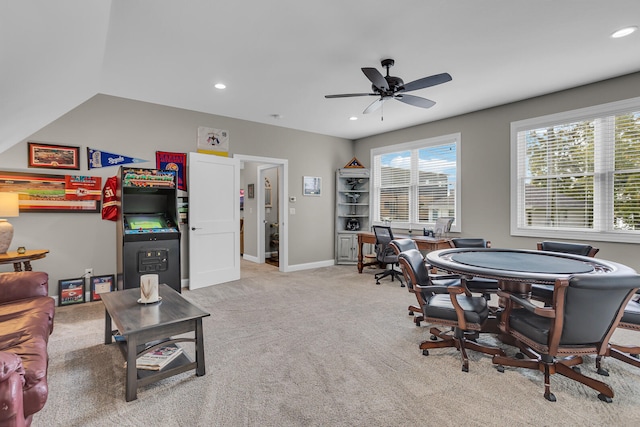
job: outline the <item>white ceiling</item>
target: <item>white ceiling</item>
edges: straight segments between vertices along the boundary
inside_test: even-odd
[[[340,137],[354,139],[411,126],[639,71],[640,31],[620,40],[608,37],[615,30],[628,25],[640,25],[640,0],[482,0],[437,1],[433,0],[322,0],[313,2],[290,0],[181,1],[177,0],[1,0],[0,5],[0,153],[98,93],[105,94]],[[425,110],[394,101],[384,103],[384,121],[379,112],[363,116],[362,111],[376,98],[370,97],[324,99],[325,94],[370,92],[370,84],[359,68],[372,66],[382,71],[379,60],[392,57],[396,62],[390,73],[409,81],[446,71],[454,77],[451,82],[411,93],[437,101],[434,107]],[[212,88],[216,81],[227,84],[225,91]]]

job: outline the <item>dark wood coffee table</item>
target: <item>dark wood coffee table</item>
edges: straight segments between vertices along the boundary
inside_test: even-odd
[[[205,375],[205,365],[202,318],[210,315],[189,302],[167,284],[159,284],[160,302],[152,304],[139,304],[140,289],[136,288],[101,294],[101,299],[105,307],[105,344],[111,344],[115,338],[126,360],[126,402],[137,399],[137,388],[195,368],[197,377]],[[195,361],[191,360],[184,352],[160,371],[140,370],[136,369],[136,359],[140,355],[164,345],[180,342],[195,342]],[[182,337],[174,339],[170,337],[194,331],[194,338]],[[117,329],[113,331],[113,323]]]

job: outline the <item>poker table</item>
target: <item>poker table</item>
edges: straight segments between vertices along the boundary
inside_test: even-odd
[[[553,285],[558,277],[566,277],[576,274],[590,274],[635,273],[632,268],[615,262],[589,257],[547,251],[489,248],[455,248],[434,251],[427,254],[426,259],[429,264],[442,270],[468,278],[479,277],[497,280],[501,289],[528,296],[532,283]]]

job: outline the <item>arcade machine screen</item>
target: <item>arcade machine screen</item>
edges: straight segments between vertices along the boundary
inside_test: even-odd
[[[127,234],[151,232],[174,232],[178,229],[168,220],[164,214],[125,214],[125,233]]]

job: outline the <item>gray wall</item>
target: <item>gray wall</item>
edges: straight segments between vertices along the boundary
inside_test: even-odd
[[[534,249],[537,241],[542,239],[510,236],[510,126],[511,122],[640,96],[640,72],[630,75],[490,109],[480,111],[444,120],[371,137],[356,141],[355,156],[368,166],[371,148],[413,141],[457,132],[461,132],[462,191],[461,214],[462,224],[461,237],[483,237],[492,241],[493,247],[527,248]],[[640,258],[637,244],[610,243],[597,241],[592,244],[600,248],[598,257],[624,263],[640,271]],[[551,234],[548,239],[554,239]]]
[[[204,126],[225,129],[230,132],[230,153],[287,159],[289,163],[289,196],[297,196],[296,215],[288,215],[289,227],[289,266],[303,266],[307,264],[334,260],[334,189],[332,183],[337,169],[343,166],[353,157],[353,142],[349,140],[169,107],[102,95],[97,95],[0,155],[0,170],[25,171],[57,174],[55,170],[27,168],[27,140],[81,146],[81,167],[77,173],[106,177],[116,175],[117,168],[111,167],[87,171],[86,148],[90,147],[151,161],[137,166],[155,168],[155,151],[187,152],[196,151],[197,127]],[[92,267],[95,274],[116,273],[115,223],[101,220],[100,214],[72,213],[24,213],[9,221],[14,225],[15,234],[10,251],[22,245],[30,249],[47,248],[50,252],[46,259],[34,261],[33,268],[49,272],[51,284],[60,279],[82,276],[85,268]],[[302,179],[304,175],[323,176],[325,194],[321,197],[302,197]],[[11,265],[1,265],[0,271],[12,271]],[[57,284],[50,287],[50,294],[56,294]],[[186,268],[181,274],[186,278]]]

